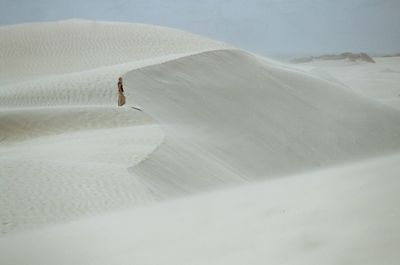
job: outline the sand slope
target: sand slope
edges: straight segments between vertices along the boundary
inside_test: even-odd
[[[398,150],[400,146],[400,121],[398,112],[351,92],[340,85],[317,78],[277,64],[263,62],[251,55],[236,50],[220,50],[207,52],[132,71],[125,76],[128,97],[132,97],[150,115],[163,125],[167,136],[166,141],[145,161],[130,170],[144,179],[152,189],[168,194],[190,192],[228,183],[272,177],[345,162]]]

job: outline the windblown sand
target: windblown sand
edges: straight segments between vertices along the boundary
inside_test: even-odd
[[[395,58],[375,58],[374,66],[358,62],[315,62],[293,66],[260,57],[186,32],[148,25],[71,20],[59,22],[28,24],[0,27],[0,232],[0,264],[322,264],[398,264],[400,240],[400,211],[398,190],[400,186],[400,113],[395,106],[400,61]],[[127,106],[117,108],[117,79],[123,75]]]

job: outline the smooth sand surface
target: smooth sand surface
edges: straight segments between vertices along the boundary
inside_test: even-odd
[[[347,86],[348,88],[368,97],[379,100],[383,103],[387,104],[396,108],[400,108],[400,56],[394,56],[392,57],[373,57],[376,63],[356,62],[351,62],[347,60],[339,60],[333,61],[317,60],[307,63],[293,65],[296,67],[304,68],[323,74],[328,75]]]
[[[342,264],[346,265],[361,264],[397,264],[399,259],[398,247],[400,242],[399,223],[400,211],[398,189],[400,182],[398,175],[400,168],[399,155],[340,168],[277,179],[229,190],[162,203],[127,211],[101,216],[30,232],[3,236],[0,240],[0,263],[24,265],[33,264],[86,264],[90,265],[113,264],[141,264],[145,265],[162,264],[267,264]]]
[[[353,84],[345,73],[349,69],[368,75],[377,70],[361,63],[347,65],[285,65],[185,32],[150,25],[70,20],[50,23],[37,23],[0,27],[0,188],[0,264],[267,264],[397,264],[399,259],[400,233],[399,183],[400,161],[400,112],[382,101],[395,100],[393,92],[389,97],[375,97]],[[392,91],[390,80],[398,81],[396,73],[399,64],[396,60],[387,58],[376,62],[388,65],[391,60],[390,76],[380,73],[382,89]],[[117,78],[123,74],[127,106],[117,108]],[[364,78],[371,87],[365,91],[377,89]]]
[[[267,64],[244,52],[233,50],[207,52],[148,67],[138,69],[124,75],[126,83],[128,97],[131,97],[162,125],[167,135],[166,140],[147,160],[131,170],[139,176],[155,191],[161,185],[162,192],[167,194],[189,192],[231,182],[245,181],[279,176],[351,161],[353,160],[398,151],[400,146],[400,119],[397,111],[351,92],[344,87],[273,63]],[[171,152],[179,154],[171,156]]]

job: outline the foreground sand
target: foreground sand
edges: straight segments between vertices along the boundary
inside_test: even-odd
[[[0,44],[0,55],[12,63],[0,64],[0,140],[0,229],[0,264],[264,264],[268,262],[275,264],[395,264],[398,259],[400,209],[398,205],[400,132],[400,112],[377,98],[368,96],[357,87],[345,82],[345,75],[327,73],[328,68],[305,65],[289,66],[180,31],[144,25],[82,21],[66,21],[1,27],[0,33],[5,41]],[[119,75],[124,76],[127,107],[116,108],[116,82]],[[136,111],[130,106],[140,106],[144,111]]]
[[[267,181],[239,188],[154,205],[55,226],[45,229],[0,238],[0,263],[5,264],[149,264],[264,264],[268,262],[275,264],[398,264],[398,249],[400,238],[398,222],[400,213],[398,189],[400,182],[398,177],[400,157],[398,155],[346,167]]]

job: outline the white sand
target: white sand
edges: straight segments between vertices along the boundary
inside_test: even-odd
[[[322,80],[271,62],[265,63],[244,52],[223,50],[208,52],[132,71],[125,75],[128,97],[134,98],[148,113],[162,124],[167,135],[165,143],[153,153],[151,157],[131,170],[156,190],[161,186],[161,193],[171,194],[192,191],[230,182],[277,177],[288,174],[345,162],[400,150],[400,121],[398,112],[366,98],[361,97],[336,84]]]
[[[399,259],[398,248],[400,240],[399,227],[400,211],[398,189],[400,182],[398,175],[400,168],[399,155],[348,167],[279,179],[231,190],[179,200],[98,217],[30,232],[0,237],[0,264],[50,264],[141,264],[145,265],[160,264],[267,264],[342,264],[346,265],[361,264],[397,264]]]
[[[163,140],[164,134],[148,115],[129,108],[117,108],[116,82],[119,76],[132,69],[162,62],[206,50],[223,48],[227,45],[176,30],[147,25],[118,23],[104,23],[71,20],[51,23],[39,23],[0,27],[0,92],[0,200],[0,232],[4,233],[71,219],[77,217],[152,201],[156,198],[127,169],[145,159]]]
[[[226,45],[176,30],[138,24],[106,23],[75,20],[0,27],[0,63],[0,232],[0,264],[324,264],[396,264],[400,257],[397,250],[400,243],[400,209],[398,205],[400,132],[400,113],[372,97],[363,95],[337,71],[337,76],[312,65],[289,66],[233,49]],[[124,73],[127,107],[116,108],[116,80]],[[143,112],[132,109],[131,105],[139,105]],[[360,66],[357,71],[374,71]],[[391,70],[399,66],[394,61]]]
[[[1,40],[0,45],[0,55],[2,59],[0,63],[0,76],[1,84],[18,81],[35,79],[42,76],[70,73],[107,66],[145,60],[168,55],[190,53],[218,48],[223,48],[228,46],[189,33],[168,28],[141,24],[115,23],[104,22],[100,23],[89,21],[71,20],[51,23],[33,23],[11,26],[0,27]]]
[[[329,75],[353,90],[368,97],[379,100],[383,103],[390,105],[396,108],[400,108],[400,57],[393,56],[395,57],[374,57],[376,63],[356,62],[351,62],[347,60],[339,60],[333,61],[317,60],[307,63],[293,65],[296,67],[305,68],[317,74]]]

